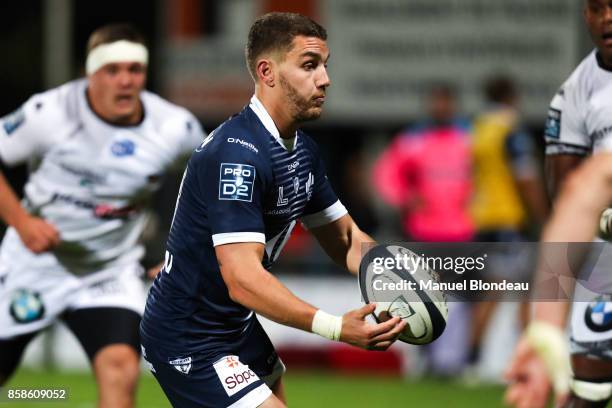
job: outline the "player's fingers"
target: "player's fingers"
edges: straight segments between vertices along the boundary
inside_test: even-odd
[[[377,351],[386,351],[393,343],[393,341],[383,341],[374,344],[367,348],[370,350]]]
[[[393,343],[397,339],[406,326],[408,324],[404,321],[400,320],[393,329],[389,331],[376,336],[376,337],[372,338],[372,342],[392,341]]]
[[[374,303],[369,303],[356,310],[357,315],[360,319],[364,320],[367,315],[373,313],[376,308],[376,304]]]
[[[396,316],[391,319],[381,323],[371,325],[370,333],[370,338],[373,338],[384,333],[387,333],[394,329],[396,325],[400,322],[400,318]]]
[[[528,343],[523,341],[520,341],[517,346],[514,353],[509,365],[504,374],[504,377],[508,380],[516,380],[517,375],[521,371],[521,367],[525,366],[528,359],[532,356],[531,349]]]
[[[561,407],[565,406],[568,401],[569,397],[569,393],[564,393],[555,395],[555,407]]]
[[[504,401],[506,405],[513,406],[517,406],[525,384],[519,383],[514,383],[509,385],[506,392],[504,396]]]
[[[42,229],[42,232],[49,241],[53,244],[57,245],[59,242],[59,233],[55,227],[53,225],[43,221],[41,231]]]

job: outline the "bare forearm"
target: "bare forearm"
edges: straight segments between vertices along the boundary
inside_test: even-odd
[[[545,229],[542,238],[543,242],[590,242],[594,237],[597,231],[601,212],[612,202],[612,172],[611,167],[608,163],[612,155],[599,155],[592,158],[568,178],[549,223]]]
[[[363,244],[375,242],[370,236],[359,229],[359,228],[349,215],[345,216],[334,222],[311,231],[325,251],[336,264],[346,269],[353,274],[357,275],[362,257]]]
[[[566,323],[570,307],[570,302],[566,301],[555,301],[551,302],[534,302],[533,320],[546,322],[554,325],[560,328],[564,328]]]
[[[263,316],[278,323],[300,329],[306,331],[310,331],[312,326],[312,321],[317,309],[311,305],[301,300],[292,293],[274,276],[259,266],[262,269],[256,273],[250,274],[249,279],[236,282],[230,286],[230,295],[233,300]]]
[[[239,243],[228,245],[222,245],[215,248],[222,276],[228,288],[230,296],[234,301],[278,323],[307,331],[311,330],[313,317],[317,310],[312,306],[298,298],[275,277],[262,267],[261,261],[264,251],[264,246],[256,243]]]
[[[3,197],[0,201],[0,217],[6,225],[14,226],[21,219],[27,215],[27,212],[22,208],[17,196],[2,173],[0,171],[0,197]]]
[[[346,254],[346,269],[353,274],[357,275],[359,271],[359,267],[363,256],[364,244],[371,244],[375,242],[369,235],[362,231],[357,227],[351,234],[350,245]]]
[[[607,157],[594,157],[580,167],[572,174],[568,176],[560,195],[551,218],[543,232],[542,241],[545,245],[541,250],[542,258],[539,265],[537,282],[551,282],[545,274],[548,269],[557,274],[558,283],[562,288],[564,293],[572,293],[575,280],[574,271],[579,270],[581,265],[569,265],[569,259],[576,259],[576,254],[570,256],[562,251],[570,247],[553,243],[590,242],[596,236],[601,211],[612,201],[612,167],[609,163],[612,156]],[[534,316],[536,320],[546,321],[559,327],[564,327],[569,310],[569,302],[558,299],[557,301],[536,303]]]

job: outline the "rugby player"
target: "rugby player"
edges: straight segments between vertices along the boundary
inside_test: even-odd
[[[586,322],[589,302],[573,302],[572,308],[570,346],[573,379],[568,381],[562,377],[568,373],[562,367],[565,356],[542,354],[536,352],[539,339],[547,338],[545,349],[559,349],[563,343],[560,339],[564,339],[563,329],[570,308],[567,302],[537,302],[534,320],[528,328],[523,341],[519,343],[508,377],[512,382],[506,400],[520,407],[540,407],[544,405],[551,385],[542,374],[544,366],[557,372],[554,383],[559,402],[564,399],[566,407],[605,407],[612,396],[612,330],[594,327]],[[584,17],[596,49],[585,58],[559,90],[551,102],[545,131],[547,162],[547,175],[554,194],[570,172],[576,169],[587,155],[609,150],[612,140],[612,101],[609,96],[612,85],[612,0],[584,0]],[[578,220],[585,216],[577,210],[565,219],[556,214],[553,222],[567,222],[566,226],[556,226],[543,236],[545,240],[573,242],[590,240],[591,236],[572,234],[571,230],[586,228]],[[607,246],[594,268],[592,281],[600,283],[591,297],[594,301],[600,293],[611,293],[612,282],[610,250]],[[582,171],[572,177],[574,186],[565,190],[590,197],[592,192],[577,187],[581,183],[589,185],[594,174]],[[600,212],[600,223],[601,233],[609,236],[610,224],[610,211]],[[566,234],[555,234],[550,231],[565,228]],[[569,386],[571,393],[565,399]],[[599,163],[606,159],[592,160]],[[590,289],[578,287],[584,292]],[[601,205],[610,205],[609,200]]]
[[[394,342],[405,325],[396,317],[379,324],[368,323],[364,318],[376,308],[372,303],[338,317],[329,314],[296,297],[269,271],[298,220],[308,228],[335,262],[356,275],[360,261],[361,244],[373,240],[360,230],[336,196],[326,176],[321,156],[315,143],[298,128],[304,122],[318,118],[321,114],[330,80],[327,71],[329,53],[325,29],[309,18],[294,13],[271,13],[258,18],[250,29],[246,51],[247,66],[255,82],[255,93],[247,107],[213,131],[192,156],[185,171],[167,244],[166,261],[150,291],[141,327],[143,354],[172,405],[176,407],[284,407],[285,401],[281,377],[285,369],[255,314],[259,314],[279,323],[367,349],[385,350]]]
[[[0,173],[0,217],[9,227],[0,248],[0,384],[4,383],[15,370],[26,346],[38,333],[59,319],[63,320],[79,340],[90,359],[98,386],[98,407],[133,407],[139,369],[140,349],[138,327],[145,300],[140,261],[144,251],[138,240],[147,219],[146,204],[167,171],[185,164],[188,155],[202,142],[204,135],[196,118],[186,110],[144,90],[147,74],[148,52],[141,34],[130,25],[109,25],[97,29],[89,38],[86,66],[87,77],[32,96],[15,112],[0,119],[0,158],[6,166],[27,162],[32,169],[25,187],[25,198],[21,203]]]

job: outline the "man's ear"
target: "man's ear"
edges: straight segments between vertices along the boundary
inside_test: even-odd
[[[263,84],[270,87],[275,87],[275,67],[273,62],[269,59],[261,59],[257,61],[256,69],[256,73],[259,80]]]

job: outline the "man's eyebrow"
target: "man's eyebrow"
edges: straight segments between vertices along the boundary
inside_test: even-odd
[[[320,60],[322,59],[322,55],[319,53],[314,52],[310,51],[307,51],[300,55],[301,58],[306,58],[310,57],[315,59]],[[325,61],[326,63],[329,59],[331,55],[332,54],[328,54],[327,59],[326,57]]]

